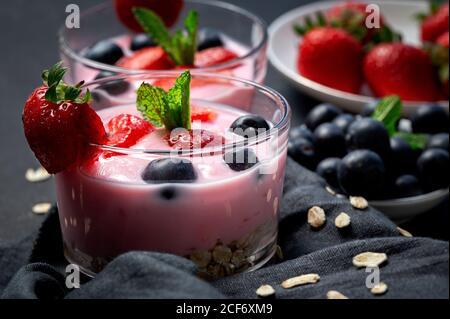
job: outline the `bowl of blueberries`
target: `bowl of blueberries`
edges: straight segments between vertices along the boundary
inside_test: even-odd
[[[368,104],[361,113],[356,115],[345,113],[334,105],[326,103],[319,104],[308,113],[304,124],[291,129],[288,150],[290,156],[300,164],[322,176],[331,190],[337,194],[348,196],[361,196],[367,199],[372,206],[396,221],[404,221],[429,210],[438,205],[448,197],[449,175],[449,114],[439,105],[423,105],[409,118],[401,118],[403,106],[399,96],[390,96],[374,103]]]

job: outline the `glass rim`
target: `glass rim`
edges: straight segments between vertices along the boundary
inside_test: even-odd
[[[273,89],[249,80],[244,79],[222,74],[201,72],[193,70],[191,72],[192,78],[208,79],[212,80],[216,79],[227,82],[235,82],[249,86],[267,94],[267,96],[280,106],[282,112],[280,120],[276,123],[264,134],[249,138],[241,141],[223,144],[218,146],[198,147],[187,149],[178,150],[138,149],[111,146],[103,144],[89,144],[92,146],[107,151],[124,154],[142,154],[165,155],[173,155],[176,153],[181,153],[180,157],[202,155],[207,153],[212,154],[222,154],[227,150],[232,150],[237,148],[253,146],[271,139],[275,135],[280,135],[279,132],[283,133],[288,130],[290,123],[291,109],[287,100],[279,93]],[[163,71],[156,71],[152,73],[144,72],[136,74],[121,74],[103,78],[85,83],[82,87],[87,89],[91,86],[97,85],[100,86],[104,83],[132,78],[136,80],[161,79],[169,77],[174,79],[184,71],[173,72]]]
[[[267,24],[263,19],[249,11],[233,4],[215,0],[184,0],[188,3],[195,3],[209,6],[213,6],[238,13],[248,18],[259,25],[261,27],[263,34],[261,41],[250,49],[248,53],[226,62],[207,67],[198,68],[199,71],[210,72],[235,65],[257,54],[268,43],[268,28]],[[64,24],[59,28],[58,37],[59,46],[63,53],[84,65],[100,70],[108,71],[117,73],[134,74],[145,72],[151,73],[160,70],[135,70],[116,66],[95,61],[84,57],[71,48],[69,44],[67,43],[65,35],[66,28]],[[81,19],[105,8],[111,6],[110,1],[104,2],[89,8],[80,14]],[[167,72],[171,72],[177,75],[177,70],[167,70]]]

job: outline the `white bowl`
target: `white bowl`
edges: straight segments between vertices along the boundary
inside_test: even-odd
[[[374,201],[369,202],[371,206],[387,215],[391,219],[398,222],[402,222],[428,211],[440,204],[449,196],[449,189],[443,189],[422,195],[411,197],[398,199]]]
[[[325,1],[314,3],[296,8],[282,15],[272,23],[269,29],[270,39],[268,52],[270,61],[277,70],[296,87],[304,93],[322,101],[329,102],[349,111],[357,113],[361,112],[365,105],[377,99],[370,95],[368,88],[363,88],[361,94],[353,94],[334,89],[320,84],[304,77],[298,74],[296,64],[298,52],[298,44],[301,39],[293,30],[293,27],[296,23],[303,22],[305,16],[312,16],[319,11],[323,12],[332,6],[336,4],[336,1]],[[422,12],[427,12],[429,4],[425,1],[387,1],[371,0],[370,3],[378,4],[384,17],[389,25],[402,34],[405,42],[411,44],[420,46],[419,26],[415,18],[416,14]],[[410,116],[419,106],[430,102],[404,102],[403,112],[405,116]],[[448,112],[449,108],[449,101],[442,101],[438,103]]]

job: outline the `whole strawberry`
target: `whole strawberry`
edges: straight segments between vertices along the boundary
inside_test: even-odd
[[[131,30],[137,32],[143,32],[141,25],[137,22],[133,13],[133,8],[138,7],[146,8],[155,12],[164,22],[169,27],[173,26],[177,20],[183,6],[183,0],[115,0],[114,2],[116,13],[120,21]]]
[[[397,95],[406,101],[434,101],[439,100],[441,96],[436,74],[430,58],[423,50],[412,46],[400,43],[383,43],[373,48],[366,56],[364,60],[364,75],[370,87],[375,95],[381,97],[389,95]]]
[[[332,88],[352,93],[359,93],[363,80],[362,72],[363,50],[361,43],[356,40],[352,35],[341,29],[326,26],[312,29],[305,34],[303,39],[300,43],[297,67],[300,74],[309,79]]]
[[[22,117],[25,135],[30,147],[41,164],[51,174],[60,172],[70,167],[78,161],[86,159],[90,154],[89,143],[102,144],[107,137],[101,120],[97,114],[89,105],[90,95],[87,91],[85,96],[81,96],[81,83],[76,86],[68,86],[62,81],[65,71],[59,63],[43,73],[44,85],[36,89],[27,100],[24,108]]]
[[[438,7],[432,5],[432,6],[430,15],[421,17],[423,20],[421,26],[421,37],[422,41],[427,42],[435,42],[436,39],[445,32],[449,30],[449,6],[448,2],[447,2]]]
[[[369,42],[373,37],[384,25],[384,19],[381,15],[379,18],[380,28],[367,28],[366,21],[371,12],[366,10],[368,5],[368,4],[362,2],[346,1],[335,5],[326,11],[325,16],[328,23],[333,26],[337,26],[353,33],[352,31],[359,33],[360,37],[364,43]]]
[[[450,97],[449,96],[449,31],[447,31],[437,38],[435,44],[428,43],[424,46],[438,72],[440,81],[442,85],[442,90],[446,98]]]

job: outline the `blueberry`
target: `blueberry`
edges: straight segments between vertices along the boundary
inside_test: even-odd
[[[314,170],[317,163],[317,159],[314,144],[309,140],[305,138],[302,137],[289,141],[288,146],[288,153],[295,161],[309,169]]]
[[[308,140],[312,143],[314,143],[314,136],[312,132],[305,126],[304,125],[300,125],[300,126],[295,127],[290,130],[289,137],[292,141],[293,140],[297,138],[304,138]]]
[[[166,187],[161,190],[160,195],[164,200],[170,200],[174,199],[177,195],[177,190],[173,187]]]
[[[414,133],[422,133],[435,134],[444,132],[448,132],[449,124],[449,117],[443,108],[437,105],[425,105],[420,107],[412,117],[411,119],[412,123],[412,128]]]
[[[258,159],[256,155],[253,150],[246,148],[240,149],[226,153],[223,157],[225,162],[232,170],[237,172],[246,170],[252,167],[258,163]]]
[[[148,35],[144,33],[141,33],[134,36],[130,44],[130,48],[132,51],[136,51],[147,47],[153,47],[157,45]]]
[[[350,150],[363,149],[367,149],[376,153],[385,160],[389,158],[391,150],[390,149],[390,139],[387,131],[382,123],[370,118],[363,118],[357,120],[349,126],[346,138],[348,147]]]
[[[395,182],[395,187],[394,191],[397,198],[403,198],[417,196],[422,194],[422,192],[419,181],[418,180],[414,175],[402,175],[397,178]]]
[[[434,148],[439,148],[448,151],[449,149],[449,134],[447,133],[440,133],[430,137],[427,143],[426,147],[427,149]]]
[[[213,28],[204,28],[199,32],[198,41],[198,45],[197,47],[198,51],[204,50],[210,48],[223,46],[224,45],[220,31],[217,30]]]
[[[109,64],[113,65],[124,55],[122,49],[116,44],[112,41],[108,40],[104,40],[97,43],[88,49],[88,50],[84,55],[85,58],[96,61],[102,63]]]
[[[311,130],[315,130],[319,125],[328,122],[330,122],[335,119],[338,115],[343,112],[335,106],[331,104],[327,103],[322,103],[324,104],[320,104],[313,109],[309,113],[306,118],[305,123],[307,127]]]
[[[192,182],[196,180],[197,176],[193,166],[191,162],[187,160],[183,159],[161,158],[163,159],[156,159],[149,163],[142,173],[142,179],[147,183],[172,183],[170,182],[179,183]]]
[[[230,127],[232,131],[236,134],[249,138],[254,137],[258,135],[258,130],[264,130],[265,133],[270,129],[269,125],[265,119],[260,116],[254,115],[245,115],[240,117],[233,122]]]
[[[363,109],[360,114],[363,117],[371,117],[373,114],[376,108],[379,103],[379,101],[375,101],[373,102],[367,103],[363,108]]]
[[[129,89],[130,85],[129,82],[122,80],[113,80],[103,84],[98,87],[108,92],[113,95],[117,95],[121,94],[125,92]],[[95,80],[113,76],[117,75],[117,73],[109,71],[102,71],[95,76]]]
[[[340,114],[334,119],[332,123],[333,123],[342,129],[344,133],[346,133],[349,126],[355,121],[355,117],[353,115],[349,114]]]
[[[345,136],[343,130],[335,124],[331,123],[324,123],[318,126],[314,132],[315,144],[317,153],[321,158],[332,157],[341,157],[345,155],[346,149]]]
[[[417,162],[417,166],[419,174],[419,177],[423,186],[427,191],[431,191],[439,189],[449,187],[449,152],[441,149],[433,149],[433,148],[423,152],[419,158]]]
[[[339,189],[339,184],[337,175],[337,171],[339,166],[341,162],[341,158],[332,158],[334,157],[325,159],[319,163],[316,169],[316,173],[325,179],[328,184],[335,189]]]
[[[377,196],[383,187],[385,175],[385,166],[380,156],[374,152],[367,150],[356,150],[344,157],[338,168],[338,181],[343,191],[350,195],[359,196],[363,196],[370,198]]]
[[[398,137],[394,137],[390,139],[390,144],[392,152],[392,156],[391,157],[392,161],[390,165],[392,169],[395,176],[401,175],[414,172],[416,168],[417,154],[406,141]]]

